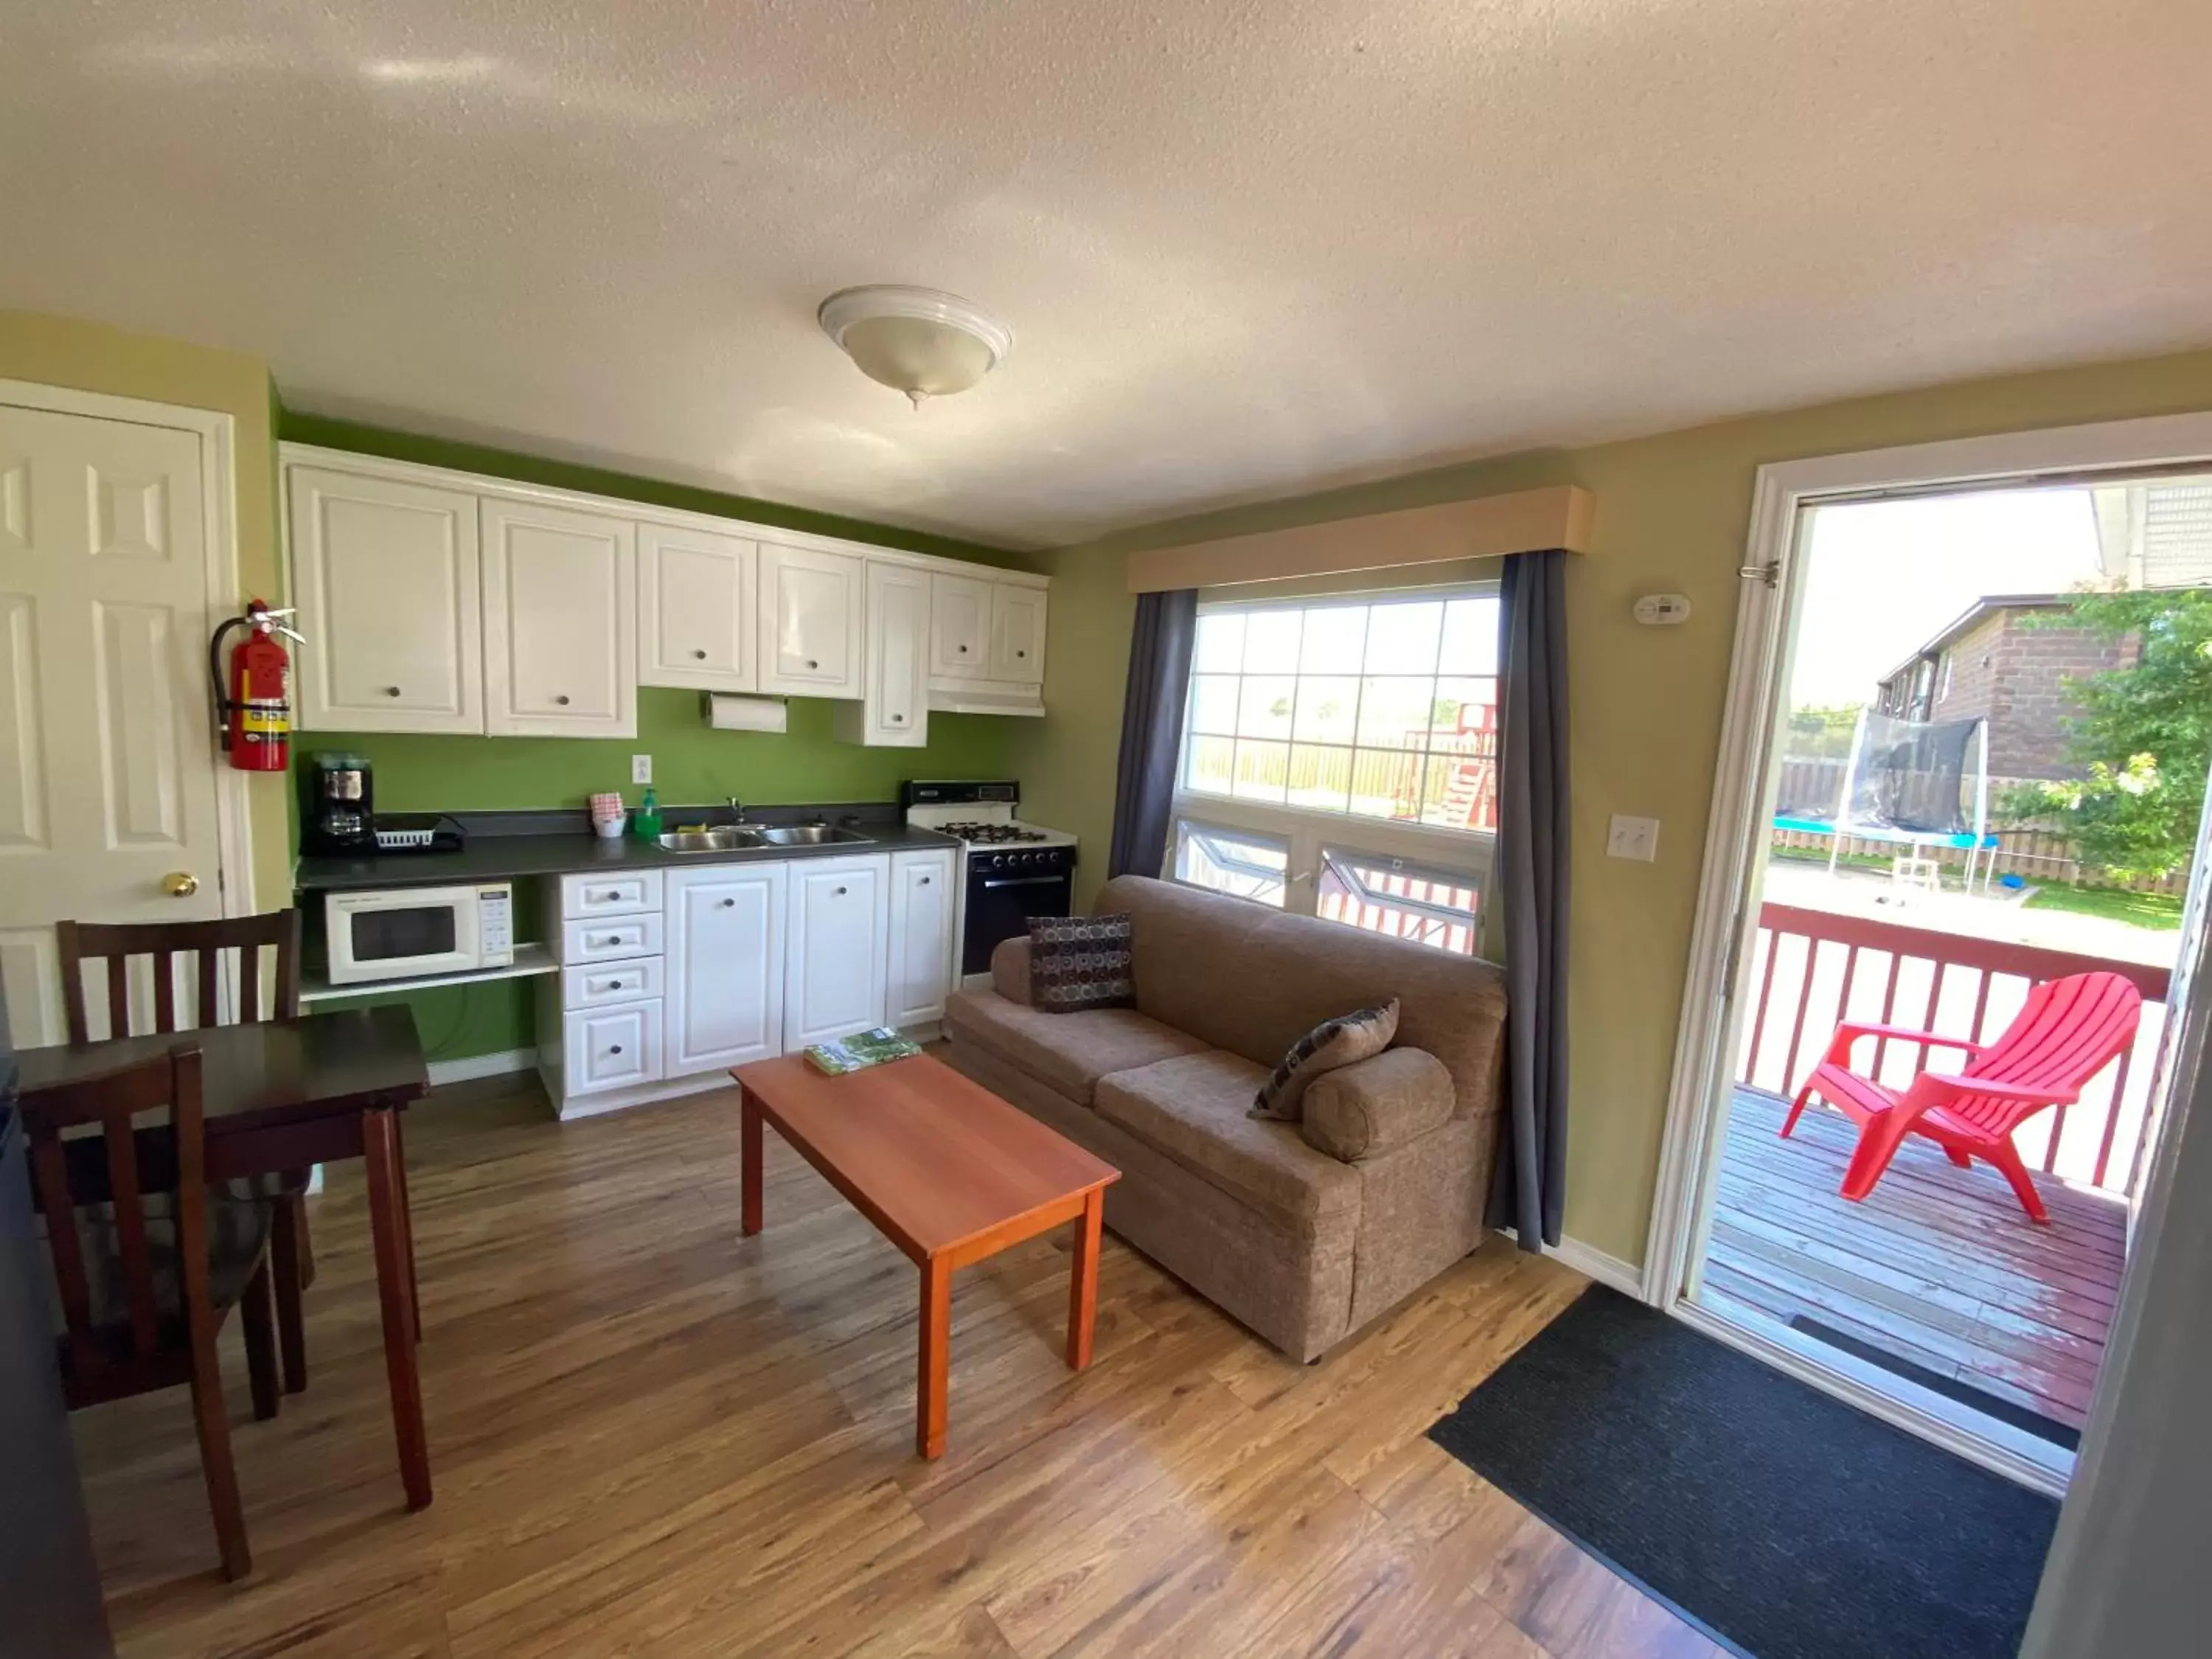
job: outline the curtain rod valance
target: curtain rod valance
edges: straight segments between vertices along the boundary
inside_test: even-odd
[[[1127,587],[1135,592],[1218,586],[1560,549],[1577,553],[1587,550],[1595,501],[1590,493],[1576,486],[1556,486],[1129,553]]]

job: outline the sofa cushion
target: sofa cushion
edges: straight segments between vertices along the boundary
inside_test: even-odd
[[[1352,1164],[1395,1149],[1451,1120],[1455,1101],[1452,1080],[1440,1061],[1423,1050],[1401,1047],[1334,1070],[1316,1079],[1304,1097],[1301,1133],[1307,1144],[1341,1161]]]
[[[1088,917],[1035,916],[1029,922],[1030,983],[1029,1002],[1050,1012],[1066,1012],[1134,1006],[1134,994],[1131,981],[1130,927],[1126,915],[1110,915]]]
[[[1498,1110],[1505,1006],[1503,972],[1494,963],[1315,917],[1284,914],[1246,901],[1149,878],[1124,875],[1109,881],[1099,893],[1097,910],[1127,913],[1131,918],[1137,1007],[1152,1018],[1269,1067],[1303,1035],[1326,1018],[1396,998],[1401,1005],[1396,1043],[1434,1054],[1453,1077],[1457,1115],[1486,1117]]]
[[[1261,1088],[1250,1109],[1251,1115],[1297,1121],[1305,1092],[1322,1075],[1380,1054],[1388,1048],[1397,1027],[1400,1005],[1395,1000],[1325,1021],[1295,1042]]]
[[[1248,1107],[1264,1076],[1259,1066],[1227,1052],[1213,1048],[1101,1077],[1094,1097],[1098,1114],[1246,1204],[1303,1226],[1353,1208],[1359,1200],[1359,1176],[1351,1167],[1305,1145],[1294,1125],[1249,1116]]]
[[[1091,1104],[1095,1083],[1103,1075],[1202,1050],[1205,1044],[1131,1009],[1109,1009],[1059,1015],[1007,1000],[992,991],[959,991],[948,999],[945,1024],[957,1042],[971,1042],[1076,1102]]]

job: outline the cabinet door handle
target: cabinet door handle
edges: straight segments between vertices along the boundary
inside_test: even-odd
[[[906,718],[903,714],[893,714],[891,717],[893,723],[903,723]]]
[[[725,897],[720,902],[721,908],[733,908],[735,902],[733,897]]]
[[[841,885],[835,889],[835,895],[840,896],[846,896],[848,890],[847,887]]]
[[[617,945],[622,942],[621,938],[617,936],[610,936],[599,939],[596,943],[602,947]]]
[[[1025,650],[1018,649],[1015,653],[1018,659],[1025,659],[1026,653]]]
[[[808,659],[805,665],[810,670],[818,670],[818,661],[815,659]]]
[[[966,644],[960,644],[957,648],[959,654],[969,654],[970,647]]]
[[[708,653],[702,648],[695,648],[692,654],[696,659],[705,660]]]
[[[385,693],[388,697],[397,698],[401,696],[401,688],[397,685],[390,685],[384,688]]]
[[[618,1055],[623,1051],[620,1044],[611,1045],[609,1052],[611,1055]]]
[[[596,988],[601,991],[618,991],[624,988],[625,981],[620,979],[615,979],[600,982]]]
[[[930,884],[932,878],[925,874],[920,878],[919,884],[924,886]]]
[[[599,895],[600,900],[605,902],[615,902],[622,896],[618,890],[610,890]]]
[[[570,697],[566,694],[559,694],[555,696],[554,701],[556,705],[566,706],[570,703]]]

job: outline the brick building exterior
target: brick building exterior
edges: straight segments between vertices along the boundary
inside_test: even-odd
[[[1881,679],[1876,707],[1881,713],[1936,722],[1984,717],[1989,721],[1990,775],[1996,780],[2080,777],[2084,769],[2067,761],[2064,720],[2080,710],[2065,682],[2133,663],[2137,651],[2134,640],[2109,641],[2085,629],[2028,621],[2071,611],[2071,600],[2065,595],[1986,596]]]

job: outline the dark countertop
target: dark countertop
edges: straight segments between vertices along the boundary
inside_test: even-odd
[[[864,822],[856,827],[870,842],[756,848],[721,853],[674,854],[627,836],[617,841],[600,841],[581,828],[550,833],[471,833],[464,849],[456,853],[402,853],[352,858],[301,857],[295,866],[295,888],[303,893],[399,886],[459,884],[536,876],[678,869],[711,864],[750,863],[882,854],[933,848],[957,848],[957,839],[896,822]],[[697,815],[678,816],[664,810],[664,827],[700,821]],[[757,822],[799,821],[788,813],[763,814]]]

